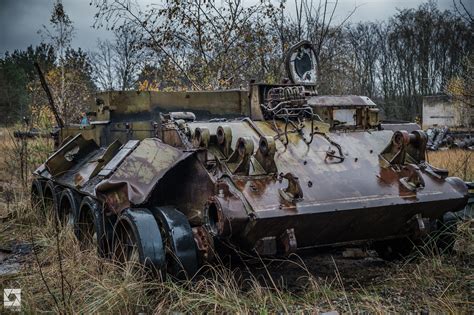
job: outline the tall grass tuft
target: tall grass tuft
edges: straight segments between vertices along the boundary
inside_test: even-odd
[[[447,169],[449,172],[449,176],[455,176],[460,178],[466,181],[474,181],[474,151],[457,149],[448,150],[428,151],[428,159],[429,163],[437,167]]]

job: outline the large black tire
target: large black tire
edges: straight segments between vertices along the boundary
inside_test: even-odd
[[[438,229],[436,232],[436,244],[438,248],[441,253],[450,252],[452,251],[456,239],[457,223],[461,220],[456,214],[451,212],[448,212],[443,215],[443,219],[438,222]]]
[[[141,264],[154,273],[161,275],[161,271],[165,265],[165,252],[159,227],[153,215],[148,209],[142,208],[138,209],[125,209],[115,223],[113,238],[114,254],[114,258],[120,262],[124,263],[129,262],[136,262]]]
[[[42,183],[39,179],[35,179],[32,181],[31,188],[31,195],[30,200],[32,209],[37,209],[42,212],[44,208],[43,191]]]
[[[67,188],[61,192],[58,205],[57,212],[57,216],[58,220],[62,226],[66,227],[67,226],[76,229],[79,214],[80,196],[72,190]]]
[[[115,222],[115,216],[106,216],[100,203],[87,195],[82,201],[79,208],[79,213],[75,231],[77,237],[80,242],[82,247],[86,248],[92,245],[97,247],[97,252],[100,257],[109,257],[112,247],[112,242],[113,230]]]
[[[192,229],[186,216],[175,208],[170,206],[164,207],[156,207],[151,209],[151,211],[160,225],[161,233],[164,240],[166,255],[166,270],[168,274],[177,279],[189,279],[196,274],[199,266],[196,244],[194,240]]]
[[[57,185],[53,182],[53,181],[50,180],[46,181],[43,187],[43,194],[44,210],[43,215],[56,214],[58,209],[59,201],[61,194],[61,187]]]

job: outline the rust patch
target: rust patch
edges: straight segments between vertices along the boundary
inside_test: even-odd
[[[214,242],[212,237],[206,229],[202,226],[192,228],[194,240],[195,240],[201,262],[209,262],[213,260],[215,256],[214,249]]]
[[[119,187],[125,186],[126,195],[130,204],[137,205],[146,202],[151,192],[160,180],[166,173],[180,162],[192,155],[192,152],[185,152],[168,145],[157,139],[144,139],[122,163],[112,175],[110,178],[104,180],[97,185],[96,189],[96,193],[106,195],[113,194],[117,191]],[[123,202],[114,202],[118,208],[113,207],[115,211],[120,211],[125,208]],[[123,200],[114,196],[115,200]]]

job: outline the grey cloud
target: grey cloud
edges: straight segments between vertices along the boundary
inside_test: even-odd
[[[42,26],[48,24],[54,0],[0,0],[0,56],[7,51],[12,51],[16,49],[24,49],[31,44],[35,45],[41,42],[41,36],[36,33]],[[384,20],[396,13],[398,8],[413,8],[426,1],[421,0],[339,0],[339,6],[336,12],[335,23],[345,18],[355,5],[360,6],[350,19],[349,22]],[[94,21],[95,8],[89,5],[90,0],[63,0],[64,6],[75,26],[75,37],[72,43],[73,47],[80,47],[86,50],[94,50],[98,38],[111,38],[111,33],[103,29],[96,30],[91,27]],[[452,7],[452,0],[437,0],[440,9],[448,9]],[[137,1],[146,4],[160,1],[142,0]],[[251,5],[259,0],[243,0]],[[473,0],[463,0],[472,8]],[[294,5],[294,1],[287,1],[290,10]]]
[[[42,37],[37,33],[44,25],[48,26],[54,0],[0,0],[0,55],[2,55],[7,51],[12,51],[16,49],[24,49],[31,44],[36,45],[42,41]],[[95,8],[90,6],[88,0],[63,0],[63,4],[66,12],[74,23],[75,35],[72,44],[73,47],[80,47],[87,50],[94,48],[98,38],[109,38],[111,33],[103,29],[93,29],[92,27],[94,20]]]

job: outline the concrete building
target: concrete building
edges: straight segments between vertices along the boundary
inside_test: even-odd
[[[433,96],[427,96],[423,97],[422,122],[423,129],[431,127],[438,127],[447,126],[451,128],[472,128],[474,119],[474,112],[473,107],[452,98],[446,95],[435,95]]]

